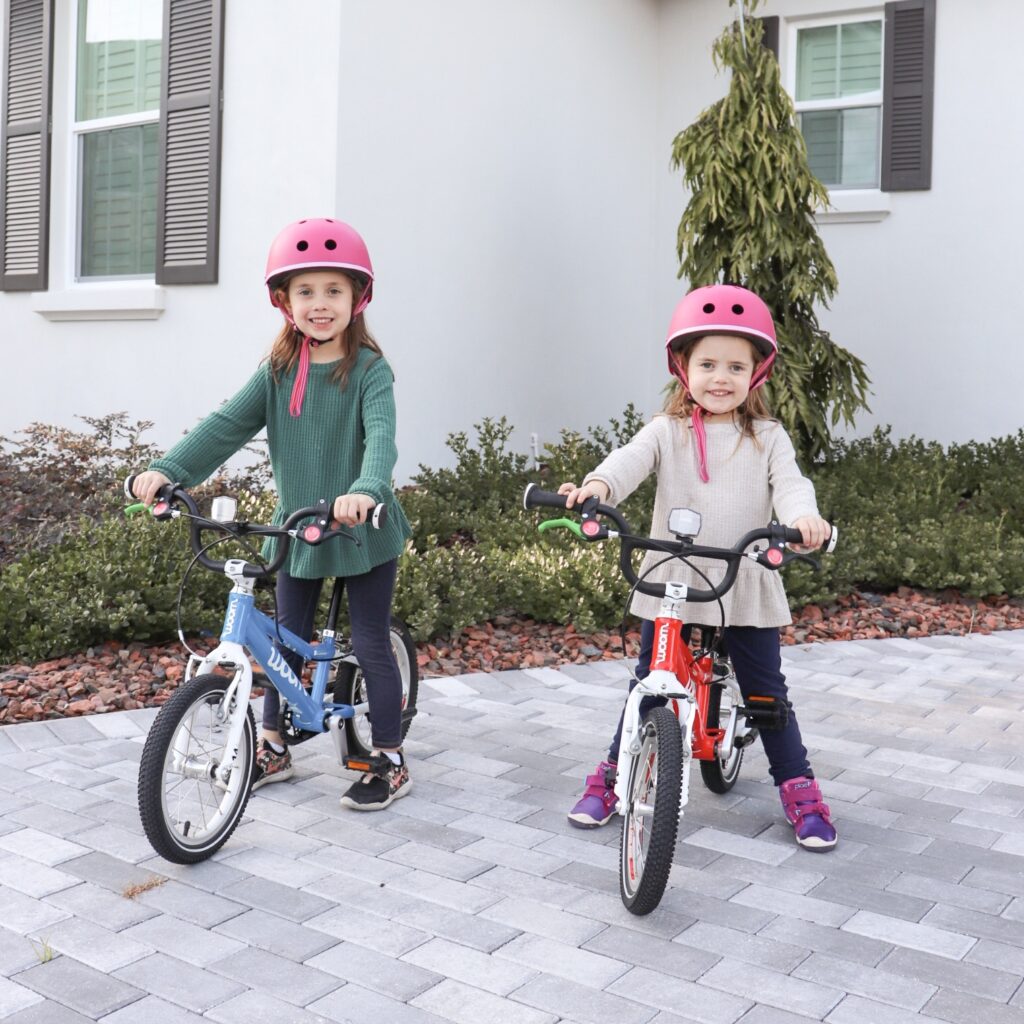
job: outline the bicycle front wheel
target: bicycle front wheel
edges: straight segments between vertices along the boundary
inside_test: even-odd
[[[180,686],[155,719],[144,746],[138,778],[138,804],[145,834],[156,852],[169,861],[182,864],[196,863],[209,857],[225,843],[237,825],[248,802],[256,742],[256,731],[251,707],[232,701],[229,707],[225,704],[230,678],[213,674],[196,676]],[[236,763],[227,780],[221,779],[219,768],[226,755],[224,746],[234,715],[245,715]]]
[[[622,828],[620,855],[620,891],[622,900],[627,909],[638,916],[648,914],[658,906],[666,888],[674,854],[679,819],[683,762],[682,736],[679,722],[668,708],[658,707],[649,713],[641,729],[641,748],[630,764]]]
[[[397,664],[402,685],[402,718],[401,737],[404,741],[410,725],[418,694],[418,667],[415,647],[408,629],[401,620],[392,617],[390,624],[391,647]],[[361,668],[357,663],[345,662],[339,666],[334,686],[334,700],[340,703],[355,705],[368,703],[366,680]],[[345,720],[346,739],[350,755],[367,758],[372,750],[371,722],[368,715],[361,715]]]

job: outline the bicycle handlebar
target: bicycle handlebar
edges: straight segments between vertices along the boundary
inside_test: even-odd
[[[628,523],[616,508],[598,503],[597,498],[589,498],[579,506],[582,523],[579,534],[584,540],[595,541],[612,535],[598,520],[598,516],[606,517],[616,524],[620,545],[620,568],[628,582],[639,592],[657,598],[665,598],[666,584],[644,582],[637,577],[631,558],[634,549],[658,551],[681,556],[714,558],[728,562],[726,575],[720,584],[709,589],[687,588],[686,600],[705,603],[717,600],[734,585],[742,557],[749,557],[766,568],[776,570],[796,559],[817,563],[805,555],[784,550],[787,543],[801,544],[803,540],[800,530],[775,523],[750,531],[731,548],[717,548],[694,545],[691,540],[681,538],[673,542],[634,535]],[[532,483],[527,486],[523,499],[524,508],[528,510],[540,507],[566,509],[566,496],[544,490]],[[768,548],[754,553],[745,550],[759,539],[769,541]],[[838,530],[833,525],[825,550],[831,553],[838,537]]]
[[[171,507],[176,504],[184,505],[189,519],[191,545],[199,563],[214,572],[223,573],[229,560],[214,560],[205,554],[202,534],[210,530],[237,537],[250,536],[265,536],[279,539],[274,559],[265,567],[244,562],[241,573],[244,577],[256,579],[269,577],[278,571],[287,556],[292,538],[297,538],[311,545],[317,545],[335,537],[342,537],[359,545],[359,539],[341,529],[328,529],[333,503],[321,498],[316,506],[296,510],[278,527],[241,522],[225,523],[202,516],[192,495],[177,483],[169,483],[160,489],[151,510],[154,517],[162,520],[176,517]],[[379,503],[368,514],[366,524],[378,530],[387,522],[387,504]],[[131,498],[135,497],[132,489],[137,473],[124,480],[124,493]],[[298,530],[298,525],[302,520],[312,518],[316,521]]]

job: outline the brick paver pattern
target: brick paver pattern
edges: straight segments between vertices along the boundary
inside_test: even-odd
[[[137,765],[153,710],[0,728],[0,1019],[18,1024],[239,1022],[417,1024],[744,1024],[953,1022],[1024,1023],[1024,631],[983,636],[829,643],[784,649],[784,662],[811,759],[841,833],[840,846],[828,856],[798,850],[785,823],[759,746],[748,751],[741,780],[730,795],[715,797],[694,776],[666,898],[648,918],[626,913],[618,897],[618,820],[596,832],[573,830],[564,817],[585,774],[600,757],[624,696],[626,662],[429,679],[421,682],[420,712],[407,743],[414,791],[383,813],[357,814],[338,805],[351,776],[337,766],[327,737],[294,748],[296,777],[255,794],[235,835],[213,859],[191,868],[171,865],[154,856],[140,829],[135,792]]]

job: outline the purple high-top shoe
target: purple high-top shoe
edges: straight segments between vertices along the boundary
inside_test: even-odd
[[[594,828],[605,824],[615,815],[618,802],[614,792],[617,770],[617,764],[604,760],[595,768],[594,773],[586,777],[584,793],[567,816],[571,825],[581,828]]]
[[[787,821],[794,826],[796,842],[803,847],[816,852],[827,852],[837,844],[837,833],[831,822],[828,805],[824,803],[817,780],[798,776],[781,784],[778,789]]]

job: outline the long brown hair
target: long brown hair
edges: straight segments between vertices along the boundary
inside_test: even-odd
[[[331,380],[337,383],[342,391],[346,388],[349,376],[358,359],[361,348],[366,348],[382,357],[383,352],[367,327],[363,311],[354,316],[345,330],[343,340],[345,353],[331,373]],[[274,381],[278,383],[282,375],[291,371],[298,361],[303,335],[292,323],[287,322],[274,340],[268,359]],[[353,308],[357,306],[369,283],[363,275],[340,271],[352,282]],[[292,274],[276,285],[274,295],[277,306],[287,309],[287,293]]]
[[[748,436],[759,446],[754,427],[756,421],[774,419],[764,396],[763,386],[750,391],[742,404],[733,412],[738,422],[742,435]],[[687,390],[681,383],[667,397],[664,410],[666,415],[688,420],[698,406]],[[674,358],[680,362],[684,368],[688,366],[693,351],[702,337],[689,338],[673,352]],[[754,360],[754,374],[765,359],[754,344],[749,342]]]

